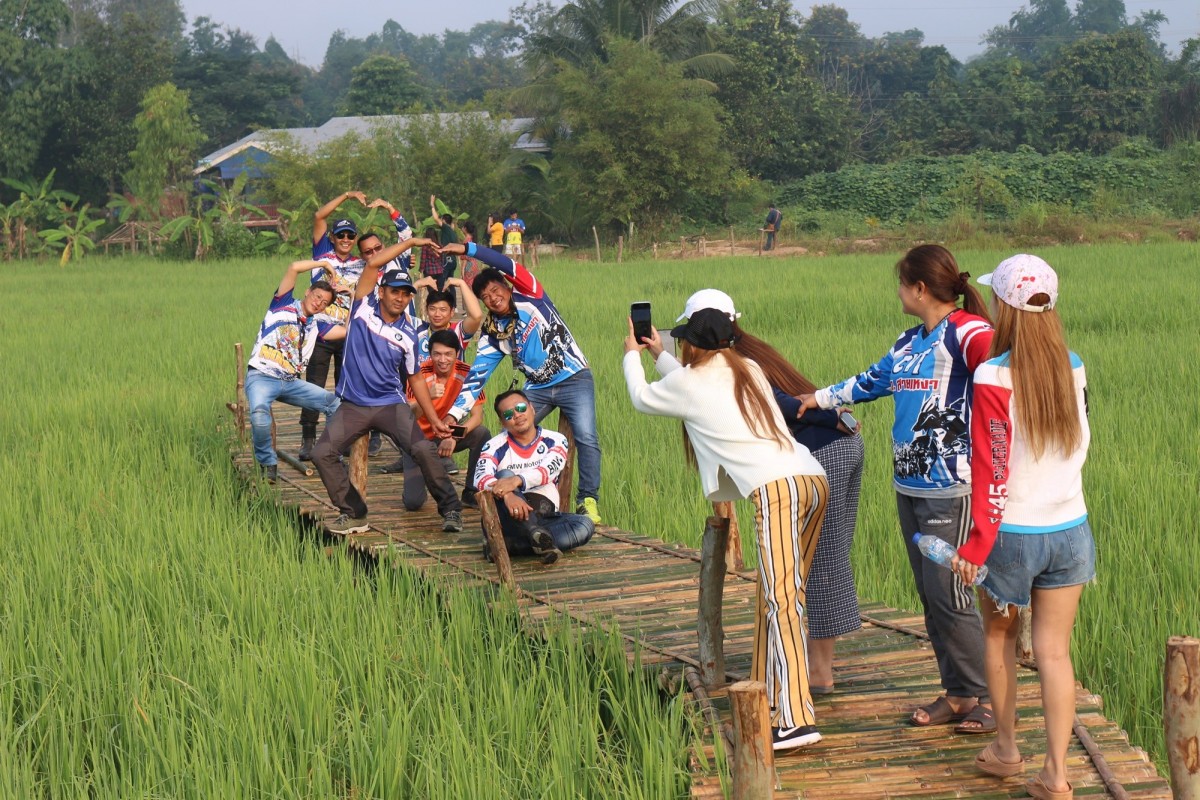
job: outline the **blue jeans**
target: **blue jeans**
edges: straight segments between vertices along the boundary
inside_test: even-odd
[[[999,531],[992,550],[986,561],[989,572],[982,585],[999,607],[1004,608],[1011,604],[1023,608],[1031,605],[1031,588],[1052,589],[1088,583],[1095,578],[1095,545],[1089,523],[1086,519],[1081,523],[1066,529],[1042,533],[1019,533]]]
[[[534,510],[524,522],[511,517],[503,501],[497,499],[495,505],[509,555],[534,555],[530,539],[530,530],[539,525],[547,530],[559,551],[566,552],[586,544],[593,536],[595,527],[590,518],[581,514],[557,513],[551,501],[538,493],[536,489],[525,493],[517,492]],[[498,479],[515,476],[512,470],[501,470],[495,474]]]
[[[524,392],[535,407],[535,419],[538,423],[554,409],[558,408],[572,426],[578,458],[578,500],[590,497],[598,500],[601,474],[601,455],[596,424],[594,379],[590,369],[586,369],[562,382],[545,388],[532,388],[526,385]],[[564,492],[570,487],[562,487]]]
[[[252,368],[248,368],[245,383],[245,392],[250,411],[251,429],[256,461],[261,465],[270,466],[278,463],[271,437],[272,416],[271,404],[276,400],[302,408],[325,413],[327,420],[340,405],[340,399],[333,393],[299,378],[288,380],[273,377]]]

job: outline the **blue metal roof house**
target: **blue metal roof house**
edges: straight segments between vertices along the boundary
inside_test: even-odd
[[[318,127],[259,130],[199,159],[193,172],[194,176],[231,181],[244,172],[252,179],[262,177],[265,167],[271,160],[271,150],[284,141],[311,153],[321,145],[353,132],[367,138],[376,127],[401,126],[435,115],[384,115],[380,116],[335,117]],[[549,148],[543,140],[535,138],[530,134],[534,121],[530,118],[505,119],[501,124],[504,131],[514,136],[513,149],[528,152],[546,152]],[[440,121],[444,123],[460,117],[473,116],[490,117],[487,111],[436,114]]]

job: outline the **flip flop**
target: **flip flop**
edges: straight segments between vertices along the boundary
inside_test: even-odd
[[[1029,795],[1037,800],[1073,800],[1073,787],[1069,784],[1066,790],[1057,791],[1049,789],[1043,781],[1040,775],[1026,781],[1025,786],[1026,791]]]
[[[969,715],[965,712],[955,712],[948,700],[945,696],[939,696],[936,700],[926,705],[918,707],[909,718],[909,723],[914,726],[920,727],[944,724],[964,720]],[[928,718],[925,722],[918,721],[915,716],[916,711],[924,711]]]
[[[970,712],[965,715],[954,729],[954,733],[969,735],[995,733],[997,728],[992,709],[977,704]],[[969,723],[977,723],[976,727],[967,724]]]
[[[975,758],[975,765],[981,771],[990,775],[1002,778],[1012,777],[1021,774],[1024,770],[1024,759],[1013,762],[1007,762],[1002,760],[994,753],[994,742],[988,744]]]

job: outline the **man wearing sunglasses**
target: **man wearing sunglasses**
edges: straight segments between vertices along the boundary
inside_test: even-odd
[[[557,407],[572,425],[578,454],[579,502],[575,512],[587,515],[595,525],[602,520],[597,506],[601,472],[601,455],[596,422],[594,379],[585,356],[542,285],[525,267],[506,256],[472,243],[447,245],[443,251],[476,258],[488,266],[473,281],[473,291],[488,311],[481,329],[477,352],[464,388],[449,415],[455,420],[461,420],[469,413],[488,378],[506,355],[511,357],[514,367],[526,377],[525,390],[537,409],[536,423]]]
[[[565,437],[557,432],[544,430],[535,423],[536,411],[528,396],[522,390],[510,390],[499,395],[493,405],[506,431],[484,445],[473,480],[477,490],[490,492],[495,496],[497,512],[508,552],[512,555],[537,555],[547,564],[554,563],[564,552],[588,543],[594,532],[594,522],[584,514],[558,514],[560,498],[556,483],[566,463],[568,446]],[[484,554],[490,561],[492,557],[485,534]]]
[[[430,240],[413,238],[386,248],[370,258],[356,286],[347,333],[345,368],[336,388],[341,403],[313,450],[313,460],[332,502],[341,515],[327,526],[332,532],[346,534],[368,530],[366,502],[349,479],[348,471],[338,458],[351,443],[373,428],[391,437],[416,462],[442,516],[444,531],[462,531],[461,502],[438,456],[435,444],[419,429],[405,396],[408,390],[429,421],[432,435],[439,439],[452,435],[434,408],[426,381],[418,372],[416,327],[408,309],[414,290],[408,273],[394,269],[384,274],[376,294],[378,269],[414,246],[435,246]]]

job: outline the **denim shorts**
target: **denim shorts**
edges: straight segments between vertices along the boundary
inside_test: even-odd
[[[1085,520],[1077,526],[1049,533],[1013,533],[1000,531],[986,563],[989,573],[981,585],[1001,609],[1010,604],[1022,607],[1030,606],[1032,588],[1049,589],[1085,584],[1095,579],[1095,546],[1089,523]]]

